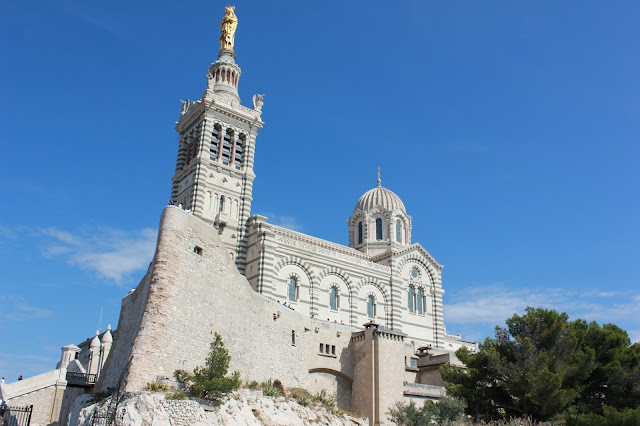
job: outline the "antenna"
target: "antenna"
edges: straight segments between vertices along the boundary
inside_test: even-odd
[[[99,332],[101,332],[101,323],[103,311],[103,307],[101,307],[100,312],[99,318],[98,327]]]

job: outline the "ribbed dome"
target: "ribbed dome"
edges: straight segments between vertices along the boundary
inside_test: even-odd
[[[393,211],[399,209],[403,211],[406,214],[405,206],[399,197],[395,193],[388,189],[380,186],[377,186],[362,195],[356,204],[355,210],[369,211],[377,206],[384,208],[389,211]]]

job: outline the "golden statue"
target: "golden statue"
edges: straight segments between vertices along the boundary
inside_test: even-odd
[[[226,6],[225,9],[225,14],[221,22],[221,33],[220,42],[221,50],[227,50],[233,52],[234,40],[235,31],[237,26],[238,20],[234,12],[235,6]]]

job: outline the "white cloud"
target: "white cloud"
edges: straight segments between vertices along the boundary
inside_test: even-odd
[[[87,229],[76,233],[72,233],[54,228],[48,228],[40,230],[41,235],[49,238],[43,242],[42,254],[48,258],[64,257],[67,263],[87,270],[94,271],[101,277],[112,280],[121,285],[136,272],[146,268],[152,258],[155,249],[157,234],[155,230],[146,228],[139,231],[129,232],[107,228]]]
[[[296,218],[288,216],[281,216],[278,221],[277,224],[282,227],[296,231],[301,232],[304,230],[304,226],[302,224],[298,223]]]
[[[522,314],[527,306],[552,309],[569,314],[571,319],[581,318],[588,321],[596,321],[600,323],[614,323],[623,328],[625,324],[630,324],[634,330],[638,324],[638,312],[640,312],[640,292],[604,292],[597,289],[577,293],[561,289],[531,288],[516,288],[499,284],[481,287],[466,288],[448,295],[444,305],[445,322],[451,331],[462,332],[464,338],[473,339],[481,339],[491,334],[494,326],[504,326],[505,320],[515,313]],[[640,340],[640,334],[637,330],[628,332],[634,341]]]
[[[16,381],[19,375],[30,377],[54,369],[58,359],[54,357],[46,357],[30,355],[31,354],[0,352],[0,370],[8,383]]]
[[[297,218],[290,216],[281,216],[274,213],[268,213],[263,215],[268,218],[268,223],[283,227],[295,231],[300,232],[304,232],[304,225],[298,222]]]
[[[47,318],[52,316],[52,310],[41,308],[29,305],[20,297],[4,295],[0,295],[0,304],[3,308],[0,314],[0,326],[9,321],[17,321],[21,322],[26,320]]]

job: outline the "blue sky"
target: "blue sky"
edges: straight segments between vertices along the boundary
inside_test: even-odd
[[[576,317],[618,324],[640,341],[639,197],[640,159],[640,2],[564,1],[517,2],[496,0],[492,2],[360,1],[237,1],[236,58],[243,71],[239,93],[246,106],[254,93],[265,93],[264,125],[257,142],[253,212],[267,215],[272,222],[339,243],[347,244],[347,221],[359,196],[376,184],[376,167],[382,167],[382,184],[400,195],[413,219],[413,236],[442,264],[447,331],[475,340],[492,334],[494,326],[529,305],[555,308]],[[127,2],[29,1],[0,3],[0,110],[2,171],[0,185],[4,200],[0,221],[0,374],[10,381],[54,368],[63,345],[80,342],[95,333],[102,308],[102,328],[117,323],[121,298],[142,278],[154,251],[158,219],[169,197],[177,147],[176,122],[182,99],[197,100],[205,89],[207,66],[217,58],[220,19],[226,2]]]

